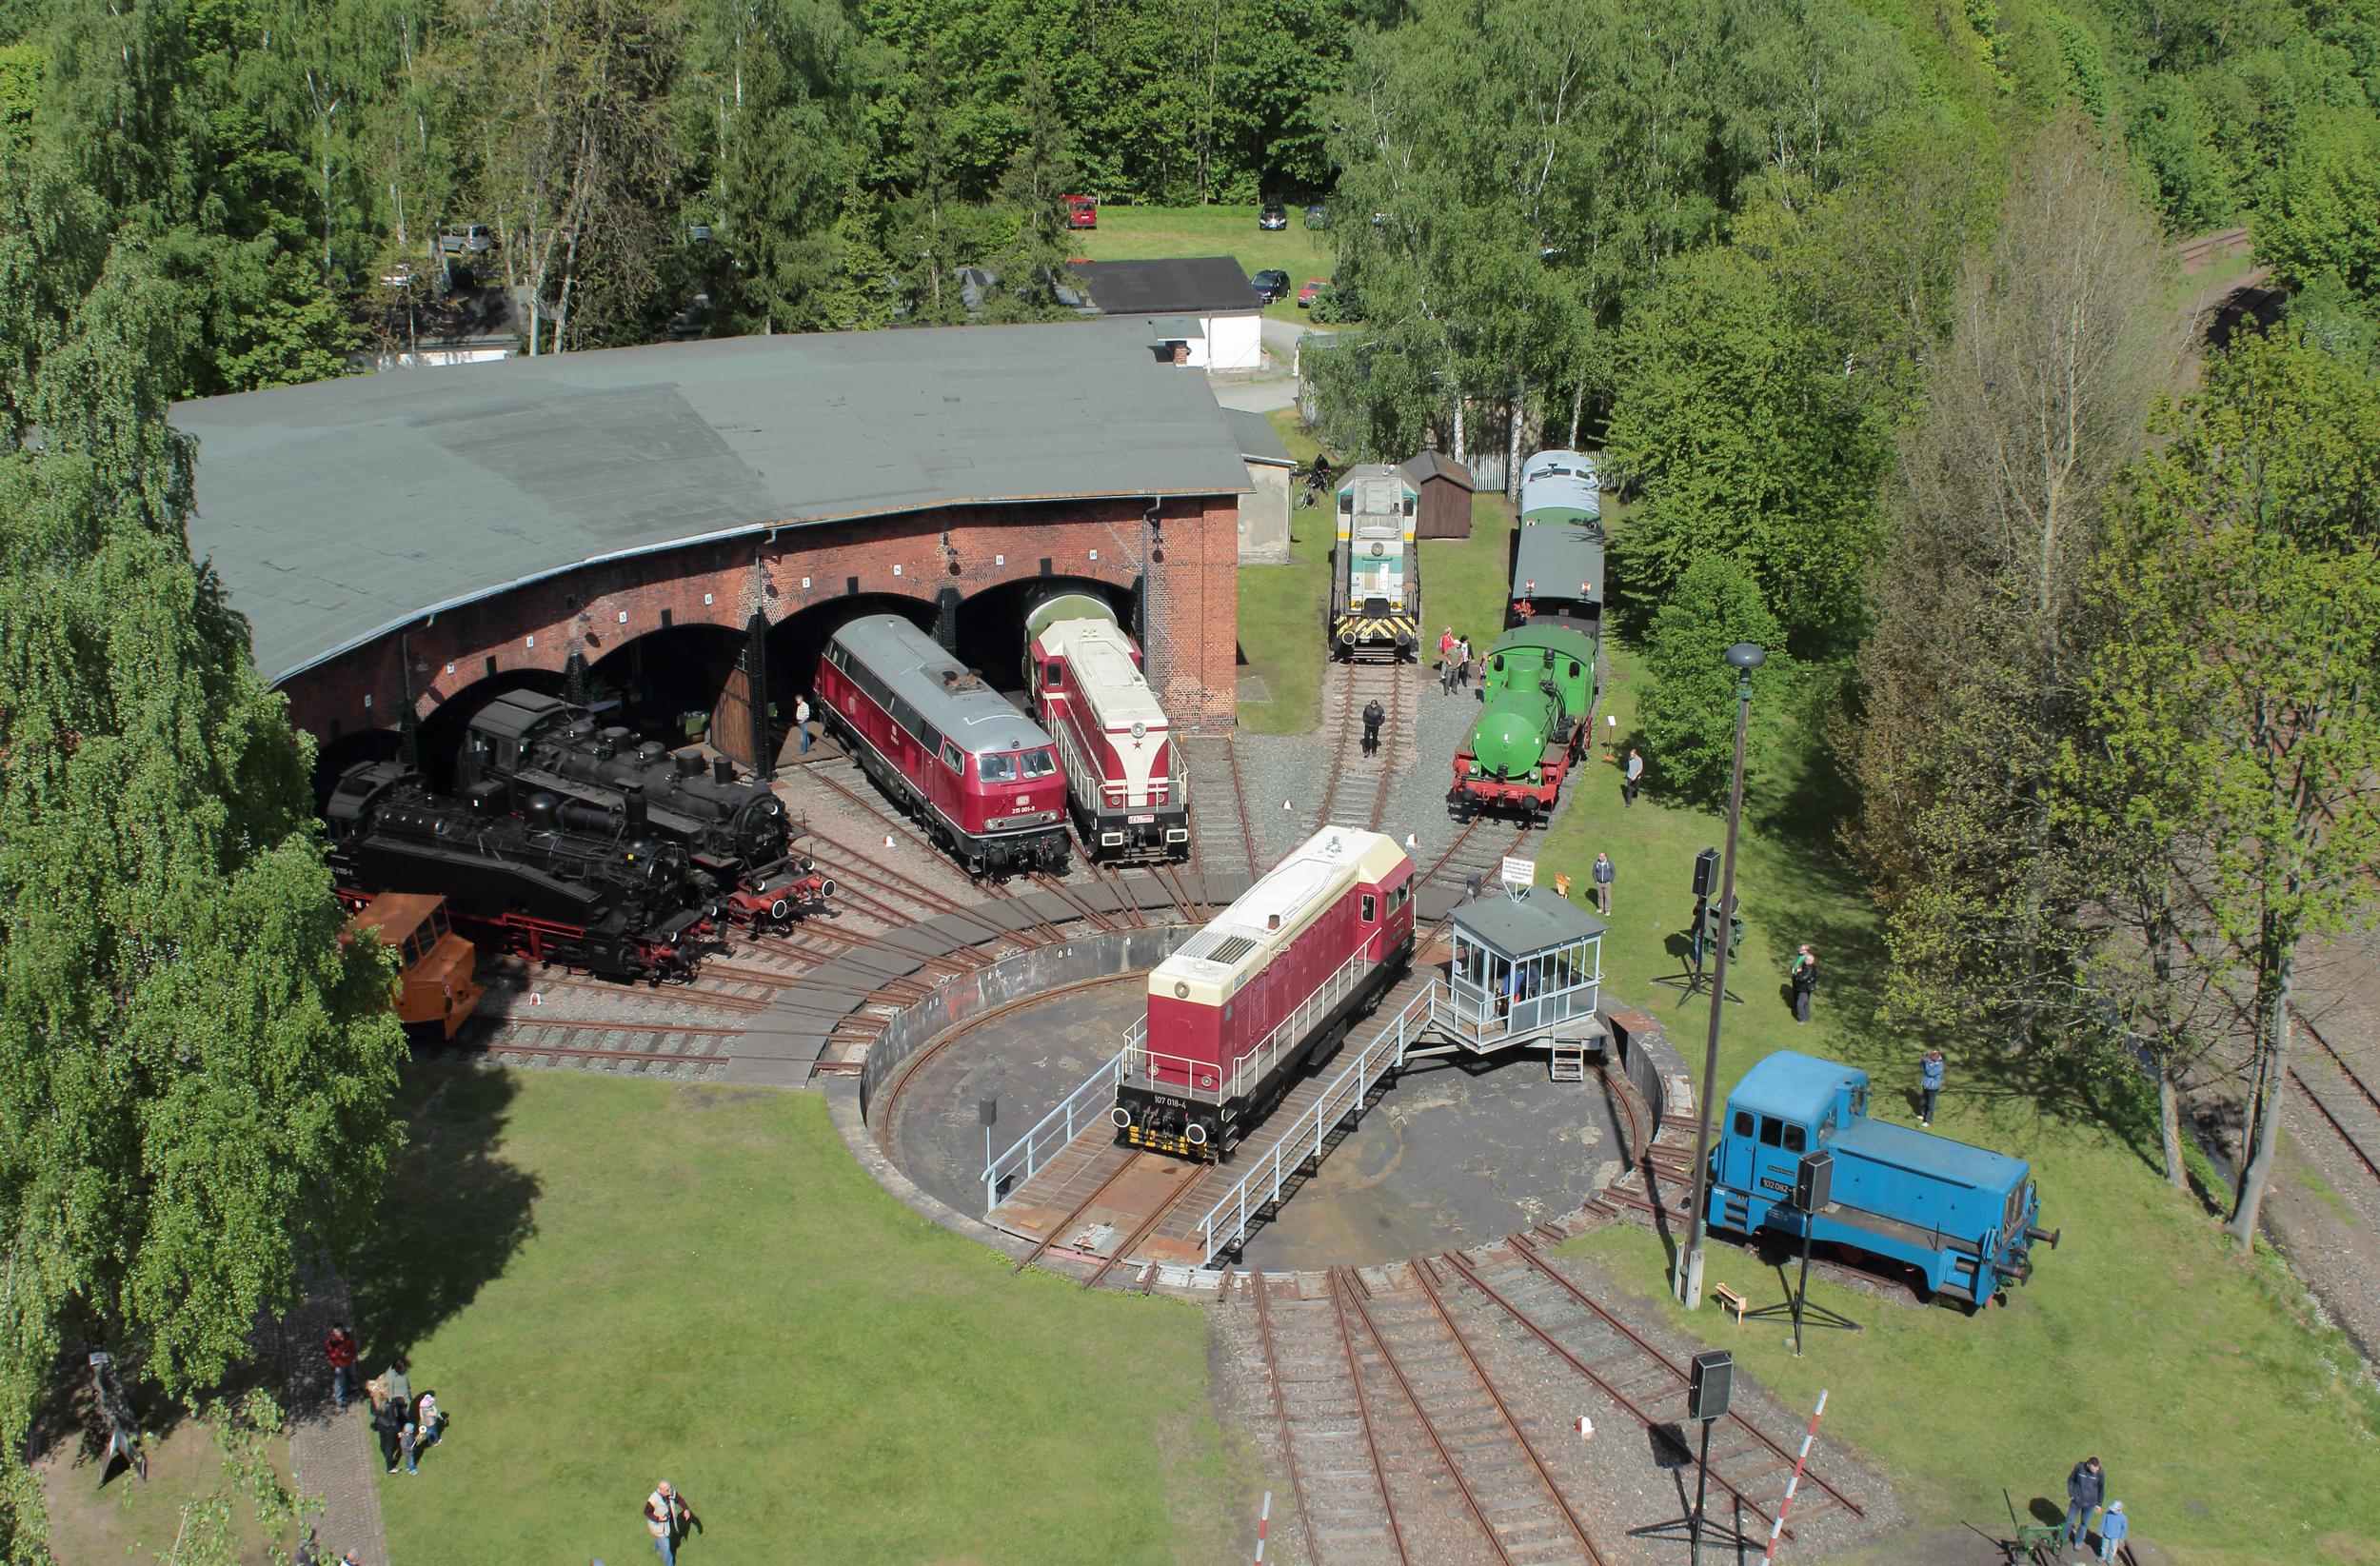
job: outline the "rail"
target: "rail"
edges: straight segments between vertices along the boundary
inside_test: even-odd
[[[982,1177],[985,1191],[987,1213],[997,1206],[1002,1193],[1028,1181],[1053,1153],[1070,1144],[1077,1135],[1096,1119],[1104,1119],[1114,1104],[1116,1089],[1122,1079],[1126,1060],[1145,1033],[1145,1021],[1137,1021],[1127,1032],[1125,1046],[1094,1071],[1017,1141],[987,1162]]]
[[[1317,1100],[1209,1210],[1197,1226],[1202,1252],[1198,1266],[1210,1267],[1216,1255],[1243,1239],[1255,1214],[1278,1200],[1290,1175],[1309,1158],[1320,1158],[1326,1139],[1339,1121],[1359,1109],[1375,1084],[1403,1064],[1412,1044],[1442,1029],[1449,1013],[1446,986],[1434,980],[1379,1028]]]

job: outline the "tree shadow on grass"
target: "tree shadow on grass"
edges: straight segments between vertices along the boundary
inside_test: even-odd
[[[500,1276],[535,1230],[532,1208],[541,1187],[537,1178],[502,1158],[500,1148],[516,1087],[511,1073],[472,1064],[427,1061],[409,1071],[400,1104],[407,1123],[407,1143],[393,1163],[374,1230],[349,1278],[364,1353],[360,1372],[376,1375],[393,1357],[410,1355],[419,1342],[472,1302],[483,1287]]]

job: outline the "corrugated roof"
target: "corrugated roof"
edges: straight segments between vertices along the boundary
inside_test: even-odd
[[[1268,418],[1262,413],[1228,408],[1223,410],[1226,424],[1238,440],[1243,460],[1256,464],[1294,468],[1297,463]]]
[[[200,441],[192,551],[212,563],[250,626],[255,662],[275,682],[423,615],[592,562],[753,530],[963,504],[1115,496],[1240,494],[1250,488],[1238,443],[1202,379],[1153,360],[1141,326],[1094,322],[736,338],[362,376],[177,405],[173,422]]]
[[[1073,268],[1082,279],[1096,307],[1106,315],[1148,315],[1253,313],[1261,307],[1252,282],[1238,261],[1228,256],[1073,263]]]

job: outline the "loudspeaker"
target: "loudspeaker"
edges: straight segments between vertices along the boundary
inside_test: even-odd
[[[987,1128],[996,1124],[998,1117],[998,1100],[996,1095],[985,1095],[979,1100],[979,1116],[981,1124]]]
[[[1818,1212],[1828,1205],[1831,1194],[1832,1153],[1816,1151],[1802,1156],[1798,1163],[1792,1205],[1804,1214]]]
[[[1719,886],[1719,854],[1716,848],[1707,848],[1696,857],[1695,864],[1693,892],[1699,899],[1711,897]]]
[[[1715,1420],[1725,1416],[1729,1407],[1732,1378],[1732,1353],[1723,1349],[1695,1354],[1690,1370],[1689,1417],[1696,1420]]]

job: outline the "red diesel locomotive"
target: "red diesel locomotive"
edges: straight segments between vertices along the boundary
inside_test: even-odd
[[[1110,616],[1057,618],[1037,630],[1028,661],[1029,683],[1037,712],[1054,737],[1068,782],[1069,798],[1086,854],[1096,861],[1161,861],[1186,857],[1189,844],[1185,779],[1174,776],[1168,719],[1142,673],[1139,649]]]
[[[908,621],[890,614],[857,619],[834,634],[817,671],[817,686],[825,723],[884,793],[922,819],[930,836],[948,848],[973,874],[1063,867],[1070,848],[1064,823],[1066,786],[1052,743],[1044,731]]]
[[[1381,833],[1326,825],[1150,973],[1145,1032],[1126,1057],[1112,1116],[1121,1143],[1188,1158],[1216,1161],[1227,1156],[1280,1100],[1302,1067],[1332,1058],[1355,1017],[1375,1004],[1410,964],[1414,944],[1414,866],[1393,839]]]

